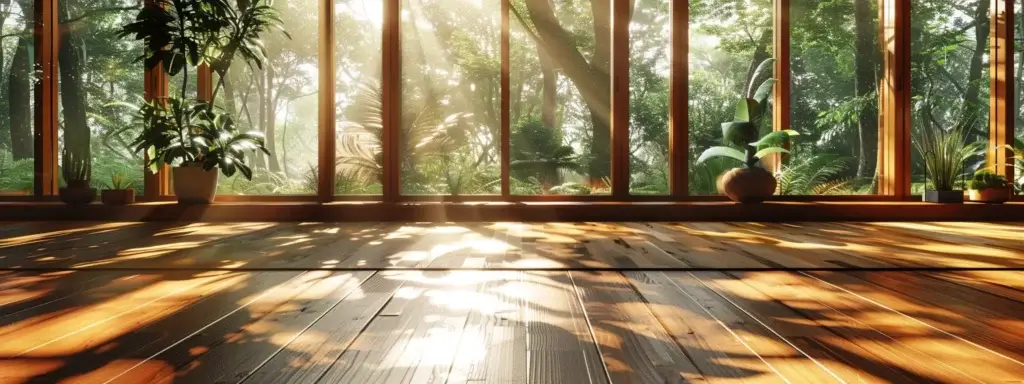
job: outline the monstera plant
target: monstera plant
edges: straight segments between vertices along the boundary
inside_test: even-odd
[[[761,160],[771,155],[788,153],[787,147],[792,136],[798,135],[796,131],[788,130],[776,131],[760,136],[761,127],[769,117],[770,99],[776,79],[772,78],[765,79],[755,90],[753,86],[763,72],[770,68],[775,59],[768,59],[760,64],[756,71],[746,96],[741,98],[736,105],[733,121],[721,123],[725,146],[717,146],[706,149],[697,160],[698,164],[715,157],[734,159],[742,163],[741,167],[734,168],[721,176],[718,181],[718,189],[732,200],[743,203],[757,203],[762,202],[775,193],[777,182],[772,173],[762,167]]]

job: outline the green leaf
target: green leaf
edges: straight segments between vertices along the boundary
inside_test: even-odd
[[[734,122],[722,123],[723,137],[727,142],[736,146],[745,146],[752,141],[756,140],[758,132],[756,125],[748,121],[736,121]]]
[[[700,164],[710,158],[717,157],[723,157],[735,159],[741,162],[745,162],[745,157],[743,153],[736,149],[728,147],[717,146],[709,148],[703,152],[697,160],[697,164]]]
[[[758,151],[754,156],[757,159],[761,159],[767,156],[778,153],[784,153],[788,155],[789,151],[783,148],[779,147],[769,147]]]
[[[761,115],[761,108],[755,99],[742,99],[737,102],[734,116],[736,121],[745,121],[749,122],[756,121]]]
[[[770,98],[775,84],[777,80],[773,78],[769,78],[764,81],[758,88],[754,94],[753,98],[762,108],[766,107],[768,99]]]
[[[759,148],[770,146],[783,146],[789,142],[789,138],[793,136],[799,136],[798,131],[788,130],[781,131],[774,131],[764,136],[759,140],[755,142],[749,143],[749,145]]]

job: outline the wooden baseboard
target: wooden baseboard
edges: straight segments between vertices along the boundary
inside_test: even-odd
[[[349,202],[322,204],[307,202],[269,202],[217,203],[209,205],[181,205],[170,202],[153,202],[122,206],[93,205],[74,207],[48,202],[0,202],[0,221],[54,220],[127,221],[317,221],[362,222],[391,221],[411,222],[539,221],[750,221],[773,222],[798,221],[1024,221],[1024,203],[1018,202],[999,205],[974,204],[936,204],[916,202],[771,202],[754,205],[744,205],[727,202],[643,203],[449,203],[415,202],[411,203]]]

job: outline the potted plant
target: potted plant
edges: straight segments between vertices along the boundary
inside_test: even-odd
[[[964,128],[955,128],[947,130],[940,129],[922,129],[913,143],[925,165],[927,184],[923,197],[923,201],[937,203],[962,203],[964,199],[964,191],[955,189],[957,177],[963,177],[966,162],[972,157],[977,155],[984,150],[984,143],[978,142],[968,143],[968,134]]]
[[[790,152],[785,148],[789,143],[790,137],[799,134],[791,130],[774,131],[759,138],[763,120],[768,118],[766,112],[770,111],[769,99],[776,79],[768,78],[753,92],[748,92],[753,97],[743,97],[736,103],[734,121],[722,123],[723,136],[726,146],[717,146],[706,149],[697,160],[698,165],[713,157],[724,157],[740,161],[744,166],[729,170],[719,178],[717,183],[719,192],[725,194],[734,201],[745,203],[760,203],[774,194],[777,187],[777,181],[773,174],[761,166],[761,160],[770,155]],[[775,59],[769,59],[760,64],[753,79],[759,78],[758,74],[768,69]]]
[[[970,201],[986,203],[1003,203],[1009,200],[1013,191],[1013,188],[1006,178],[987,169],[977,171],[968,183]]]
[[[59,189],[59,196],[62,201],[69,205],[85,205],[94,201],[96,197],[97,193],[96,189],[91,187],[91,159],[87,158],[79,158],[70,151],[65,150],[62,152],[61,167],[61,171],[62,177],[66,186]]]
[[[134,203],[136,194],[131,182],[127,178],[125,174],[119,173],[111,174],[111,181],[107,189],[101,191],[101,201],[107,205],[125,205]]]
[[[253,0],[235,3],[224,0],[155,0],[146,3],[133,22],[123,27],[120,36],[143,41],[147,51],[140,59],[149,70],[163,70],[170,76],[181,74],[180,95],[144,102],[137,109],[143,128],[132,144],[135,151],[147,153],[147,165],[154,172],[164,165],[171,165],[174,191],[181,203],[211,203],[216,193],[218,172],[230,177],[239,172],[247,179],[252,179],[252,170],[246,163],[246,152],[270,154],[260,133],[239,131],[230,114],[214,106],[228,72],[236,58],[249,66],[261,69],[265,52],[259,37],[272,29],[280,29],[281,21],[270,0]],[[190,70],[205,64],[219,78],[208,101],[186,98]]]

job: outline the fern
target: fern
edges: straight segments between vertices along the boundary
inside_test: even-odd
[[[778,181],[778,194],[783,195],[809,195],[832,194],[845,194],[852,191],[849,179],[844,179],[840,176],[849,170],[853,162],[851,158],[827,154],[816,154],[807,156],[795,156],[775,174]]]

